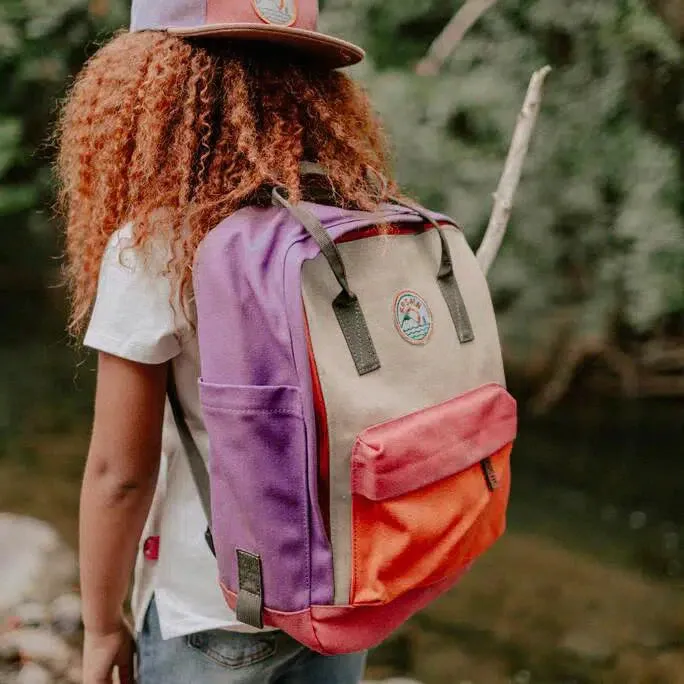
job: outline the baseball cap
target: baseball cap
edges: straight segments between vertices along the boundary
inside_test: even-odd
[[[320,64],[333,69],[344,67],[360,62],[366,55],[361,48],[347,41],[321,33],[317,30],[319,9],[317,0],[132,0],[132,10],[131,31],[161,30],[183,37],[216,37],[247,41],[262,41],[288,46],[310,55]]]

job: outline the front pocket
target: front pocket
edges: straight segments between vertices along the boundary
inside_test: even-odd
[[[239,592],[237,550],[260,556],[263,575],[263,592],[267,607],[284,612],[293,612],[307,608],[310,598],[308,516],[308,481],[306,469],[306,434],[303,417],[303,403],[299,388],[283,386],[229,386],[200,382],[200,395],[203,413],[210,439],[210,459],[213,537],[222,581],[227,590]]]
[[[502,386],[491,383],[445,403],[368,429],[358,436],[352,455],[353,562],[352,605],[386,603],[412,589],[426,586],[457,575],[503,533],[510,486],[510,455],[517,425],[515,401]]]

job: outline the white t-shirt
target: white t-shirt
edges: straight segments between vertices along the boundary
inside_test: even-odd
[[[219,587],[217,564],[205,541],[207,523],[167,400],[163,431],[161,466],[158,484],[140,545],[135,571],[132,607],[136,628],[139,632],[150,598],[154,595],[159,615],[162,637],[167,639],[210,629],[223,628],[239,631],[254,631],[236,621],[234,614],[225,603]],[[189,427],[206,461],[208,453],[208,438],[201,413],[198,390],[199,352],[196,336],[178,304],[171,302],[171,285],[164,273],[167,250],[160,248],[149,257],[131,249],[132,226],[127,225],[112,236],[103,259],[96,301],[85,339],[86,346],[126,359],[147,364],[160,364],[171,360],[178,393]],[[158,560],[147,560],[143,551],[144,541],[152,537],[159,537]]]

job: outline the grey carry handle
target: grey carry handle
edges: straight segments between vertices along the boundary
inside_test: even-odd
[[[209,474],[204,459],[190,430],[181,405],[173,375],[173,369],[169,367],[167,387],[167,395],[181,443],[182,448],[187,458],[193,480],[195,484],[207,522],[207,528],[205,534],[205,539],[213,555],[216,555],[211,529],[212,516],[211,511],[211,495]]]
[[[284,189],[274,187],[272,191],[273,204],[284,208],[299,221],[318,245],[322,253],[342,290],[333,302],[333,309],[359,375],[364,375],[380,369],[381,364],[358,298],[351,288],[348,280],[345,266],[338,248],[318,218],[305,207],[291,203],[287,197]],[[420,207],[391,197],[392,202],[418,215],[435,228],[439,236],[441,248],[440,266],[437,275],[438,285],[449,311],[460,342],[467,343],[474,341],[474,332],[464,300],[454,273],[452,254],[444,230],[432,216]],[[312,173],[323,173],[322,169],[315,164]]]
[[[444,230],[434,218],[421,207],[410,202],[390,196],[390,201],[400,206],[407,208],[420,216],[435,228],[439,237],[441,246],[441,255],[440,266],[437,277],[440,289],[448,308],[458,336],[461,343],[468,343],[474,341],[474,332],[466,306],[455,275],[451,251]]]
[[[292,204],[285,195],[285,190],[274,186],[272,193],[273,203],[287,209],[305,228],[318,245],[322,252],[342,289],[349,298],[355,298],[354,294],[351,290],[347,279],[346,270],[338,248],[318,219],[309,211],[298,205]]]
[[[365,375],[379,369],[381,364],[369,331],[367,323],[358,298],[349,286],[345,267],[338,248],[316,216],[303,207],[290,203],[281,190],[274,188],[272,192],[274,204],[284,207],[301,223],[318,245],[342,290],[333,302],[333,309],[359,375]]]

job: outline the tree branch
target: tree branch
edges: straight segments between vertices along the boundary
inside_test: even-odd
[[[546,66],[533,74],[522,109],[519,116],[501,179],[494,197],[494,208],[484,237],[477,254],[483,272],[487,274],[498,253],[508,226],[515,193],[517,189],[540,107],[544,80],[551,71],[551,67]]]
[[[601,358],[614,373],[620,383],[623,396],[632,397],[639,396],[640,388],[640,378],[637,363],[624,352],[610,343],[599,337],[593,336],[587,336],[571,339],[564,353],[562,353],[549,381],[531,402],[530,407],[533,414],[538,415],[546,413],[562,399],[567,394],[580,366],[587,360],[591,358]]]
[[[497,0],[467,0],[430,47],[426,55],[416,66],[416,73],[420,75],[436,75],[443,65],[470,29],[487,10],[495,4]]]
[[[544,82],[551,70],[551,66],[546,66],[533,74],[522,109],[516,126],[501,180],[494,197],[495,201],[492,216],[477,255],[484,274],[488,272],[500,249],[509,221],[515,193],[517,189],[540,107]],[[467,0],[430,47],[426,56],[416,67],[416,72],[420,75],[433,75],[437,73],[470,29],[485,12],[495,4],[497,0]]]

